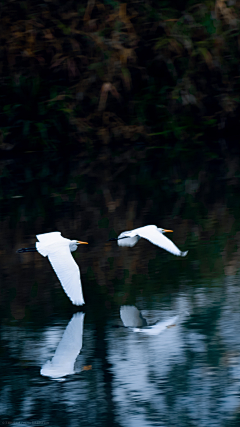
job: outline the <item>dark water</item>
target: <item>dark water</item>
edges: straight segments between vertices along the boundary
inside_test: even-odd
[[[240,230],[238,197],[239,183],[233,177],[218,171],[206,176],[200,169],[187,175],[184,170],[162,164],[160,168],[150,168],[147,162],[136,163],[133,157],[121,160],[104,158],[96,163],[81,159],[62,162],[58,157],[40,160],[33,155],[30,162],[6,161],[2,163],[0,272],[1,286],[1,348],[0,412],[2,424],[27,427],[32,425],[73,426],[236,426],[240,425],[240,291],[239,282]],[[60,230],[64,237],[89,241],[89,246],[80,247],[74,255],[80,267],[86,305],[82,310],[73,306],[63,291],[48,261],[37,253],[16,255],[17,248],[35,244],[35,234]],[[177,258],[141,239],[134,248],[120,248],[113,242],[106,241],[123,231],[147,224],[174,229],[172,239],[181,250],[190,250],[186,258]],[[128,327],[124,327],[124,311],[128,310]],[[148,326],[141,329],[141,319],[145,319]]]

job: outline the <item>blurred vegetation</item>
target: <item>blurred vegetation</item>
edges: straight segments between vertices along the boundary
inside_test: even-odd
[[[220,157],[238,141],[237,134],[240,94],[240,63],[239,59],[240,39],[239,21],[240,15],[240,2],[236,0],[206,0],[200,3],[192,0],[172,1],[141,0],[122,2],[114,0],[63,1],[59,0],[32,1],[22,0],[0,0],[1,35],[0,46],[0,74],[1,82],[0,105],[0,151],[10,150],[29,151],[33,150],[67,149],[97,153],[100,146],[125,150],[129,147],[148,150],[160,149],[174,157],[185,156],[193,151],[204,152],[211,158]]]

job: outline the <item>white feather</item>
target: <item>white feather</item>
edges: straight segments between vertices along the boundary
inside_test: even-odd
[[[83,325],[84,317],[84,313],[75,313],[72,318],[63,334],[61,341],[59,343],[52,360],[48,360],[41,368],[40,374],[44,376],[48,376],[54,378],[60,378],[67,375],[74,373],[74,364],[77,357],[82,347]]]
[[[175,255],[180,256],[187,256],[188,251],[184,252],[180,251],[174,243],[164,235],[162,234],[161,229],[159,229],[154,225],[149,225],[144,227],[143,227],[130,231],[121,233],[118,238],[125,236],[129,236],[129,238],[118,240],[118,244],[121,246],[133,246],[140,238],[144,238],[148,240],[152,243],[168,251]],[[127,242],[124,244],[119,242]],[[130,244],[127,244],[128,240]],[[137,239],[136,241],[133,239]]]
[[[49,243],[51,244],[52,243],[56,241],[58,241],[64,239],[61,235],[61,232],[57,232],[52,232],[48,233],[40,234],[36,236],[39,241],[46,244]]]
[[[44,256],[48,256],[48,258],[55,272],[59,279],[64,290],[72,302],[76,305],[81,305],[85,303],[83,298],[81,281],[79,268],[71,254],[70,249],[71,240],[62,237],[60,232],[56,232],[52,233],[46,233],[51,235],[51,236],[39,235],[36,237],[41,241],[36,243],[36,247],[39,253]]]
[[[133,237],[127,237],[126,236],[130,233],[128,232],[122,232],[118,237],[119,240],[117,241],[119,246],[123,246],[132,247],[137,243],[140,238],[137,235]],[[121,238],[124,237],[126,237],[126,238]]]
[[[36,236],[39,241],[39,242],[36,243],[36,247],[38,251],[42,256],[46,257],[51,249],[50,250],[49,246],[54,244],[55,243],[59,243],[61,244],[66,243],[70,244],[71,240],[65,238],[61,236],[61,232],[50,232],[52,233],[47,233],[41,234]]]
[[[71,254],[69,247],[59,247],[58,244],[55,250],[48,254],[48,258],[51,264],[61,283],[64,290],[72,302],[76,305],[81,305],[85,303],[83,298],[82,289],[81,283],[80,272],[79,268]]]

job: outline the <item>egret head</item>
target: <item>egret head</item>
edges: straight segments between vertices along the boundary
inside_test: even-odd
[[[162,233],[171,232],[173,232],[173,230],[164,229],[160,228],[157,229]]]
[[[71,240],[69,247],[70,245],[70,251],[72,252],[76,250],[78,246],[78,245],[83,244],[88,244],[88,242],[84,242],[75,240]]]

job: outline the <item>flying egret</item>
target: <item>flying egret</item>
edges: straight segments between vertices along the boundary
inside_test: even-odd
[[[139,238],[144,238],[148,240],[152,243],[168,251],[175,255],[183,257],[187,255],[188,251],[183,252],[179,250],[175,244],[162,233],[171,232],[174,230],[169,230],[158,228],[154,225],[149,225],[147,226],[141,227],[130,231],[126,231],[121,233],[117,238],[112,238],[108,240],[112,241],[117,240],[119,246],[127,246],[132,247],[141,239]]]
[[[83,325],[85,313],[75,313],[72,318],[67,327],[58,345],[54,355],[52,359],[47,361],[42,367],[40,373],[42,376],[46,376],[57,379],[75,373],[74,366],[76,359],[82,348]]]
[[[65,239],[67,238],[62,237],[60,232],[53,232],[42,234],[36,236],[39,242],[36,242],[36,248],[22,248],[17,251],[17,253],[38,251],[44,257],[48,256],[48,258],[56,274],[59,279],[64,290],[74,305],[81,305],[85,303],[83,298],[80,274],[79,268],[71,254],[71,252],[75,251],[79,244],[88,244],[87,242]]]

